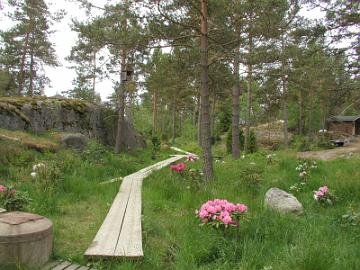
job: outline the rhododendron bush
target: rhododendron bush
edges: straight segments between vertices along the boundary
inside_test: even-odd
[[[187,167],[185,163],[179,163],[175,165],[172,165],[170,166],[170,170],[177,172],[181,172],[185,171]]]
[[[324,187],[320,187],[317,191],[314,191],[314,199],[320,203],[324,205],[331,205],[335,202],[336,198],[336,196],[331,192],[327,186],[322,186]]]
[[[199,158],[197,156],[193,155],[189,155],[188,157],[187,155],[187,161],[190,162],[194,162],[198,160]]]
[[[247,212],[248,208],[245,204],[235,204],[228,201],[224,199],[216,199],[214,200],[210,200],[205,203],[201,206],[199,210],[196,210],[197,216],[201,220],[202,225],[206,225],[211,226],[218,228],[222,226],[226,228],[229,226],[240,226],[240,221],[244,218],[244,214]]]
[[[30,201],[29,197],[28,197],[27,193],[21,192],[10,186],[5,186],[0,184],[0,207],[4,208],[8,211],[10,211],[23,210],[27,205]]]

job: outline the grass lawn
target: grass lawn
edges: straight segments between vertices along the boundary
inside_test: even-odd
[[[93,265],[100,269],[273,269],[304,269],[319,270],[360,269],[360,223],[356,226],[344,225],[340,222],[342,215],[346,214],[351,206],[358,212],[360,211],[360,157],[318,163],[318,168],[311,172],[304,190],[295,194],[305,209],[303,216],[283,215],[264,209],[263,202],[265,192],[271,187],[276,187],[286,190],[299,181],[298,173],[295,169],[299,162],[293,153],[278,152],[274,162],[269,164],[266,158],[266,153],[256,153],[234,162],[228,155],[224,158],[225,163],[215,162],[216,179],[210,183],[204,183],[173,173],[167,168],[155,172],[143,181],[143,241],[145,257],[137,261],[125,260],[98,262]],[[95,235],[105,216],[119,187],[119,183],[98,185],[103,181],[116,177],[126,175],[157,161],[151,159],[151,151],[144,151],[127,155],[115,156],[105,149],[94,144],[82,155],[69,151],[61,151],[57,153],[39,154],[32,150],[25,150],[20,146],[1,143],[0,148],[0,182],[15,184],[17,189],[28,191],[31,198],[30,210],[48,217],[55,223],[55,238],[54,257],[71,260],[84,264],[86,263],[82,255]],[[208,199],[222,198],[237,203],[243,203],[249,205],[248,220],[238,228],[233,227],[224,231],[199,225],[194,212]],[[329,186],[336,194],[339,199],[333,207],[322,207],[313,200],[313,191],[324,185]],[[37,179],[31,179],[30,174],[32,165],[40,161],[46,162],[47,170],[41,173]],[[189,164],[190,168],[200,169],[201,161]],[[170,152],[164,152],[158,156],[157,160],[164,159]]]

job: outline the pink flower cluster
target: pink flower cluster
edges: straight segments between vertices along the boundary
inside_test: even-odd
[[[241,214],[247,212],[248,207],[243,204],[234,204],[224,199],[216,199],[212,201],[210,200],[201,206],[200,210],[197,211],[198,217],[205,223],[216,221],[220,222],[226,225],[232,224],[234,225],[238,224],[233,220]]]
[[[324,187],[320,187],[317,191],[314,192],[314,198],[315,200],[319,200],[325,197],[329,192],[329,190],[327,186],[322,186]]]
[[[3,185],[0,185],[0,192],[5,192],[9,189],[5,186]],[[11,194],[12,193],[16,193],[16,189],[13,189],[13,188],[9,190]]]
[[[187,157],[187,161],[192,162],[196,161],[197,159],[198,161],[198,157],[194,155],[190,155],[188,156]]]
[[[184,163],[179,163],[175,165],[171,165],[170,168],[170,170],[178,172],[184,172],[182,171],[186,170],[186,164]]]

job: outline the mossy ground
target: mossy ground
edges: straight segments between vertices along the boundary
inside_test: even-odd
[[[222,156],[225,163],[218,162],[214,163],[216,176],[213,182],[207,183],[192,181],[170,172],[168,168],[155,172],[143,181],[143,241],[145,257],[137,261],[121,260],[98,262],[92,264],[98,269],[294,269],[325,270],[334,269],[360,269],[360,226],[342,226],[339,221],[351,206],[360,211],[360,184],[359,157],[347,158],[324,162],[318,162],[318,168],[312,172],[304,190],[296,195],[304,206],[305,212],[303,216],[283,215],[264,209],[263,204],[264,194],[269,187],[278,187],[286,190],[299,181],[298,174],[295,169],[298,163],[294,152],[278,151],[274,163],[268,163],[265,151],[249,155],[242,159],[234,161],[219,149],[216,154]],[[9,184],[14,184],[17,189],[28,191],[33,200],[29,207],[29,210],[48,217],[54,222],[55,232],[54,258],[70,260],[85,264],[83,253],[91,242],[103,220],[119,187],[119,182],[106,185],[98,185],[103,181],[128,174],[167,157],[171,151],[160,153],[156,160],[152,160],[150,149],[129,154],[116,156],[108,149],[93,142],[83,154],[63,150],[57,153],[48,153],[42,154],[19,145],[0,142],[0,181]],[[249,206],[248,221],[243,223],[239,228],[230,228],[226,232],[205,227],[200,227],[194,212],[203,202],[215,198],[225,198],[234,202],[244,203]],[[325,208],[316,204],[312,196],[312,191],[323,185],[328,185],[330,189],[335,190],[339,200],[334,206]],[[40,161],[47,163],[47,168],[36,180],[30,177],[32,165]],[[256,185],[251,185],[251,172],[258,173]],[[192,168],[201,168],[201,161],[188,165]],[[195,144],[188,144],[192,149],[185,150],[196,150]]]

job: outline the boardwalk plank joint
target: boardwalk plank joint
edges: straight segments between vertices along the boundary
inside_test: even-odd
[[[115,198],[111,207],[104,221],[91,244],[83,256],[89,258],[113,258],[117,257],[134,258],[139,258],[143,257],[142,238],[141,215],[141,188],[143,179],[149,175],[152,171],[160,169],[187,156],[183,154],[174,156],[138,171],[123,178],[119,191]]]

